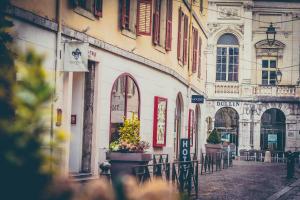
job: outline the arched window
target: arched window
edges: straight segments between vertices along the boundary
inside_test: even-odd
[[[174,140],[174,150],[175,158],[178,159],[179,157],[179,143],[181,136],[182,117],[183,109],[182,111],[183,107],[182,96],[180,92],[177,96],[176,100],[175,117],[175,121],[174,126],[175,124],[174,131],[175,135]]]
[[[218,39],[217,44],[217,49],[216,70],[216,80],[219,81],[238,81],[238,77],[239,55],[239,44],[237,39],[233,34],[227,33],[225,34],[224,34]]]
[[[111,98],[110,131],[110,142],[117,140],[119,137],[119,129],[122,124],[123,126],[124,118],[124,117],[128,118],[132,116],[133,114],[139,117],[140,99],[139,95],[139,91],[136,83],[133,78],[129,75],[127,74],[123,74],[115,81],[112,90],[111,94]]]

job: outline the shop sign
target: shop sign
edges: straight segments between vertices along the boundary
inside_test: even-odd
[[[268,134],[268,142],[277,142],[277,134]]]
[[[190,161],[190,139],[186,138],[187,139],[180,139],[180,156],[179,160],[182,161]]]
[[[216,104],[217,106],[226,107],[236,107],[240,106],[240,102],[232,101],[217,101]]]
[[[222,132],[221,135],[221,141],[230,142],[230,133],[224,132]]]
[[[202,95],[192,95],[191,99],[191,103],[204,103],[204,96]]]
[[[64,71],[75,72],[87,72],[88,70],[88,43],[78,42],[67,42],[66,44],[65,42],[64,61]]]

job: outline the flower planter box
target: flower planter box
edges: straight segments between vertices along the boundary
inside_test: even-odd
[[[106,152],[106,159],[110,162],[111,166],[111,174],[112,180],[114,180],[119,177],[125,175],[133,175],[133,167],[134,167],[138,165],[146,165],[152,158],[152,154],[146,153],[132,153],[112,152]]]
[[[212,154],[216,153],[221,152],[223,148],[222,144],[205,144],[206,150],[206,154]]]

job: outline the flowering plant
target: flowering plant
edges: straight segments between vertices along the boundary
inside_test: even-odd
[[[139,134],[140,126],[140,122],[136,115],[133,114],[131,118],[126,119],[125,117],[124,120],[124,125],[119,128],[119,132],[120,136],[118,140],[111,142],[109,147],[110,151],[123,152],[143,152],[150,147],[149,143],[145,141],[141,141],[140,135]]]

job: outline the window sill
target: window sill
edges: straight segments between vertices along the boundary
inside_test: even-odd
[[[128,30],[124,29],[122,29],[121,32],[121,34],[132,39],[136,40],[137,38],[136,34]]]
[[[74,8],[74,12],[78,14],[94,21],[96,20],[96,18],[91,12],[79,7],[75,7],[77,8]]]
[[[154,48],[158,51],[164,54],[166,54],[166,52],[165,48],[159,45],[155,45]]]

